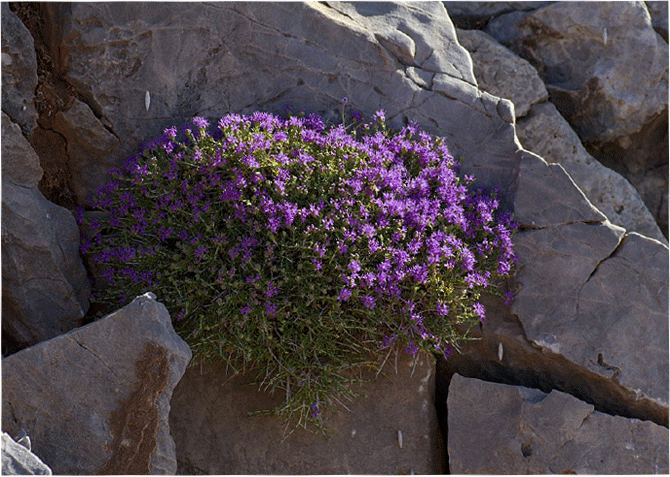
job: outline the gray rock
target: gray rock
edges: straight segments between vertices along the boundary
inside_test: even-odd
[[[446,7],[451,18],[459,28],[479,29],[486,25],[491,19],[503,14],[518,11],[528,11],[543,7],[552,3],[551,1],[520,1],[498,2],[454,1],[442,2]]]
[[[449,388],[449,424],[448,447],[451,472],[457,474],[557,474],[566,473],[589,474],[644,474],[668,472],[668,429],[650,422],[608,415],[594,410],[593,406],[556,390],[546,394],[538,390],[487,382],[454,375]]]
[[[548,164],[540,157],[524,151],[519,168],[518,182],[514,206],[515,220],[519,222],[524,226],[532,229],[561,224],[568,224],[580,222],[591,223],[599,223],[607,218],[590,203],[581,190],[577,188],[572,179],[559,164]]]
[[[39,459],[36,455],[32,453],[30,447],[26,447],[19,442],[15,442],[7,433],[1,432],[2,450],[2,474],[7,475],[52,475],[51,469]]]
[[[400,352],[396,358],[391,355],[378,379],[372,371],[362,376],[370,381],[352,388],[363,396],[351,401],[344,400],[345,408],[324,420],[325,426],[335,432],[330,439],[299,427],[282,442],[287,426],[280,418],[264,415],[249,417],[249,413],[269,409],[281,403],[283,396],[262,392],[252,373],[234,376],[227,375],[225,363],[218,361],[197,363],[188,369],[173,395],[170,425],[176,443],[180,474],[407,474],[428,474],[443,473],[443,441],[438,427],[433,400],[435,373],[434,361],[431,356],[419,354],[416,366],[413,357]]]
[[[471,54],[475,76],[481,89],[495,96],[510,99],[514,104],[516,117],[518,118],[526,115],[533,104],[547,100],[548,94],[536,71],[527,61],[522,59],[484,32],[477,30],[457,30],[459,41]]]
[[[108,182],[112,178],[108,174],[114,163],[111,158],[116,154],[120,147],[119,139],[107,130],[102,123],[98,120],[89,106],[75,98],[69,110],[57,112],[52,129],[64,137],[66,141],[69,160],[69,171],[71,175],[71,186],[79,202],[84,204],[89,196],[95,193],[99,187]]]
[[[653,117],[667,108],[668,88],[668,45],[653,29],[648,11],[642,2],[559,2],[520,16],[502,16],[492,22],[487,29],[488,33],[534,64],[546,84],[553,102],[574,128],[584,143],[605,143],[641,130]],[[498,29],[496,23],[505,26]]]
[[[2,118],[2,222],[2,242],[3,318],[2,322],[4,351],[12,351],[50,338],[76,327],[88,308],[88,297],[89,287],[85,270],[79,255],[79,232],[73,216],[69,211],[50,202],[38,191],[37,184],[42,174],[37,157],[17,126],[3,113]]]
[[[21,21],[9,8],[9,3],[5,2],[2,4],[1,19],[2,24],[1,33],[1,39],[2,51],[1,56],[2,72],[2,111],[21,127],[24,134],[29,134],[36,125],[37,114],[34,103],[35,91],[38,83],[37,72],[37,62],[33,38],[28,30]]]
[[[286,105],[322,114],[334,121],[341,117],[340,99],[347,96],[350,108],[369,114],[383,107],[390,124],[399,125],[411,119],[430,132],[446,136],[455,156],[467,152],[464,173],[477,172],[477,179],[486,186],[498,185],[506,190],[512,187],[515,149],[510,102],[478,92],[468,52],[458,44],[454,28],[441,2],[415,3],[411,5],[388,3],[225,3],[211,4],[76,3],[66,7],[51,3],[52,15],[62,26],[62,42],[70,57],[66,76],[112,135],[125,139],[113,160],[117,166],[141,142],[162,133],[163,129],[197,115],[218,119],[227,112],[248,112],[259,109],[282,114]],[[148,112],[144,104],[147,90],[151,97]]]
[[[564,213],[557,213],[554,203],[561,196],[559,179],[535,163],[527,166],[522,162],[515,205],[516,216],[524,229],[515,236],[515,248],[522,266],[517,278],[524,285],[512,305],[528,340],[541,347],[564,356],[572,362],[613,380],[645,397],[667,406],[668,328],[667,311],[668,293],[668,245],[624,230],[607,222],[599,222],[594,208],[584,205],[581,217],[576,208],[577,201],[569,202]],[[638,261],[627,258],[631,255],[653,257]],[[553,189],[544,190],[542,182]]]
[[[650,14],[652,22],[653,28],[663,37],[666,42],[668,42],[668,1],[646,1],[645,3]]]
[[[604,166],[587,152],[575,132],[551,103],[546,102],[533,105],[528,115],[517,121],[516,127],[517,135],[524,148],[541,156],[548,162],[561,164],[593,205],[606,215],[612,223],[663,242],[667,242],[652,215],[634,187],[620,174]]]
[[[135,299],[132,303],[98,321],[27,349],[3,359],[2,428],[14,434],[24,427],[34,441],[33,449],[56,474],[172,474],[176,473],[175,447],[169,431],[168,417],[172,392],[191,357],[190,348],[174,332],[168,311],[149,293]]]

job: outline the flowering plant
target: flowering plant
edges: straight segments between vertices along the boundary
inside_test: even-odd
[[[327,127],[318,115],[281,117],[259,112],[246,116],[231,114],[221,119],[213,132],[204,118],[197,118],[180,132],[174,126],[114,172],[115,180],[102,187],[90,205],[105,214],[80,213],[78,218],[88,231],[82,240],[82,251],[103,273],[92,300],[120,304],[149,290],[157,294],[173,316],[175,328],[199,357],[221,356],[237,370],[244,366],[260,370],[264,388],[285,391],[286,399],[273,413],[321,427],[322,411],[344,396],[352,395],[350,384],[358,380],[356,371],[367,366],[377,370],[390,350],[400,346],[410,353],[425,351],[449,355],[452,346],[467,333],[470,326],[486,319],[479,295],[509,273],[516,259],[510,242],[514,225],[508,213],[498,213],[498,200],[480,190],[468,190],[474,178],[457,176],[457,164],[441,138],[434,138],[410,125],[396,131],[387,128],[382,110],[369,122]]]

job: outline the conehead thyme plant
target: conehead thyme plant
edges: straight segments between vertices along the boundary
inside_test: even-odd
[[[201,117],[179,132],[174,126],[114,172],[115,180],[100,189],[90,205],[105,214],[78,213],[78,220],[86,227],[81,250],[102,273],[103,284],[94,293],[92,300],[120,306],[151,289],[171,312],[177,332],[189,343],[196,357],[221,357],[235,369],[258,369],[263,388],[285,393],[283,403],[271,412],[304,426],[309,422],[322,428],[322,412],[351,394],[362,368],[378,369],[391,349],[402,348],[408,353],[435,352],[448,356],[452,347],[475,324],[486,319],[479,296],[509,274],[515,261],[511,238],[515,226],[509,214],[499,212],[496,197],[470,188],[473,177],[458,178],[457,164],[441,138],[434,138],[411,125],[396,131],[386,127],[384,113],[380,110],[369,124],[357,119],[352,126],[327,126],[318,115],[280,117],[260,112],[245,116],[230,113],[213,128]]]

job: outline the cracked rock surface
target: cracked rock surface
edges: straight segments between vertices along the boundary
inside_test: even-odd
[[[2,429],[14,436],[23,430],[32,438],[34,452],[57,474],[174,474],[176,470],[175,446],[169,431],[168,417],[172,392],[191,358],[191,350],[174,332],[168,312],[150,293],[135,299],[132,303],[96,322],[13,354],[2,361]]]
[[[534,389],[486,382],[455,375],[449,389],[449,449],[451,473],[460,474],[572,474],[663,474],[668,472],[668,429],[654,423],[608,415],[594,410],[592,406],[569,395],[555,390],[547,394]]]

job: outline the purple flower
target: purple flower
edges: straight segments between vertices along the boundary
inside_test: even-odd
[[[204,118],[200,117],[194,117],[193,120],[193,124],[197,126],[198,128],[203,129],[207,128],[209,126],[209,122]]]
[[[339,294],[338,301],[343,302],[344,302],[348,301],[352,294],[351,290],[346,288],[343,288],[340,292]]]
[[[361,297],[361,300],[365,307],[369,309],[373,309],[375,305],[375,298],[371,296],[368,295],[366,296]]]
[[[474,303],[472,307],[475,313],[479,318],[482,323],[485,321],[485,309],[484,307],[481,303],[478,302]]]
[[[437,303],[436,306],[436,311],[438,315],[442,316],[446,316],[449,312],[449,308],[446,304],[442,303]]]

